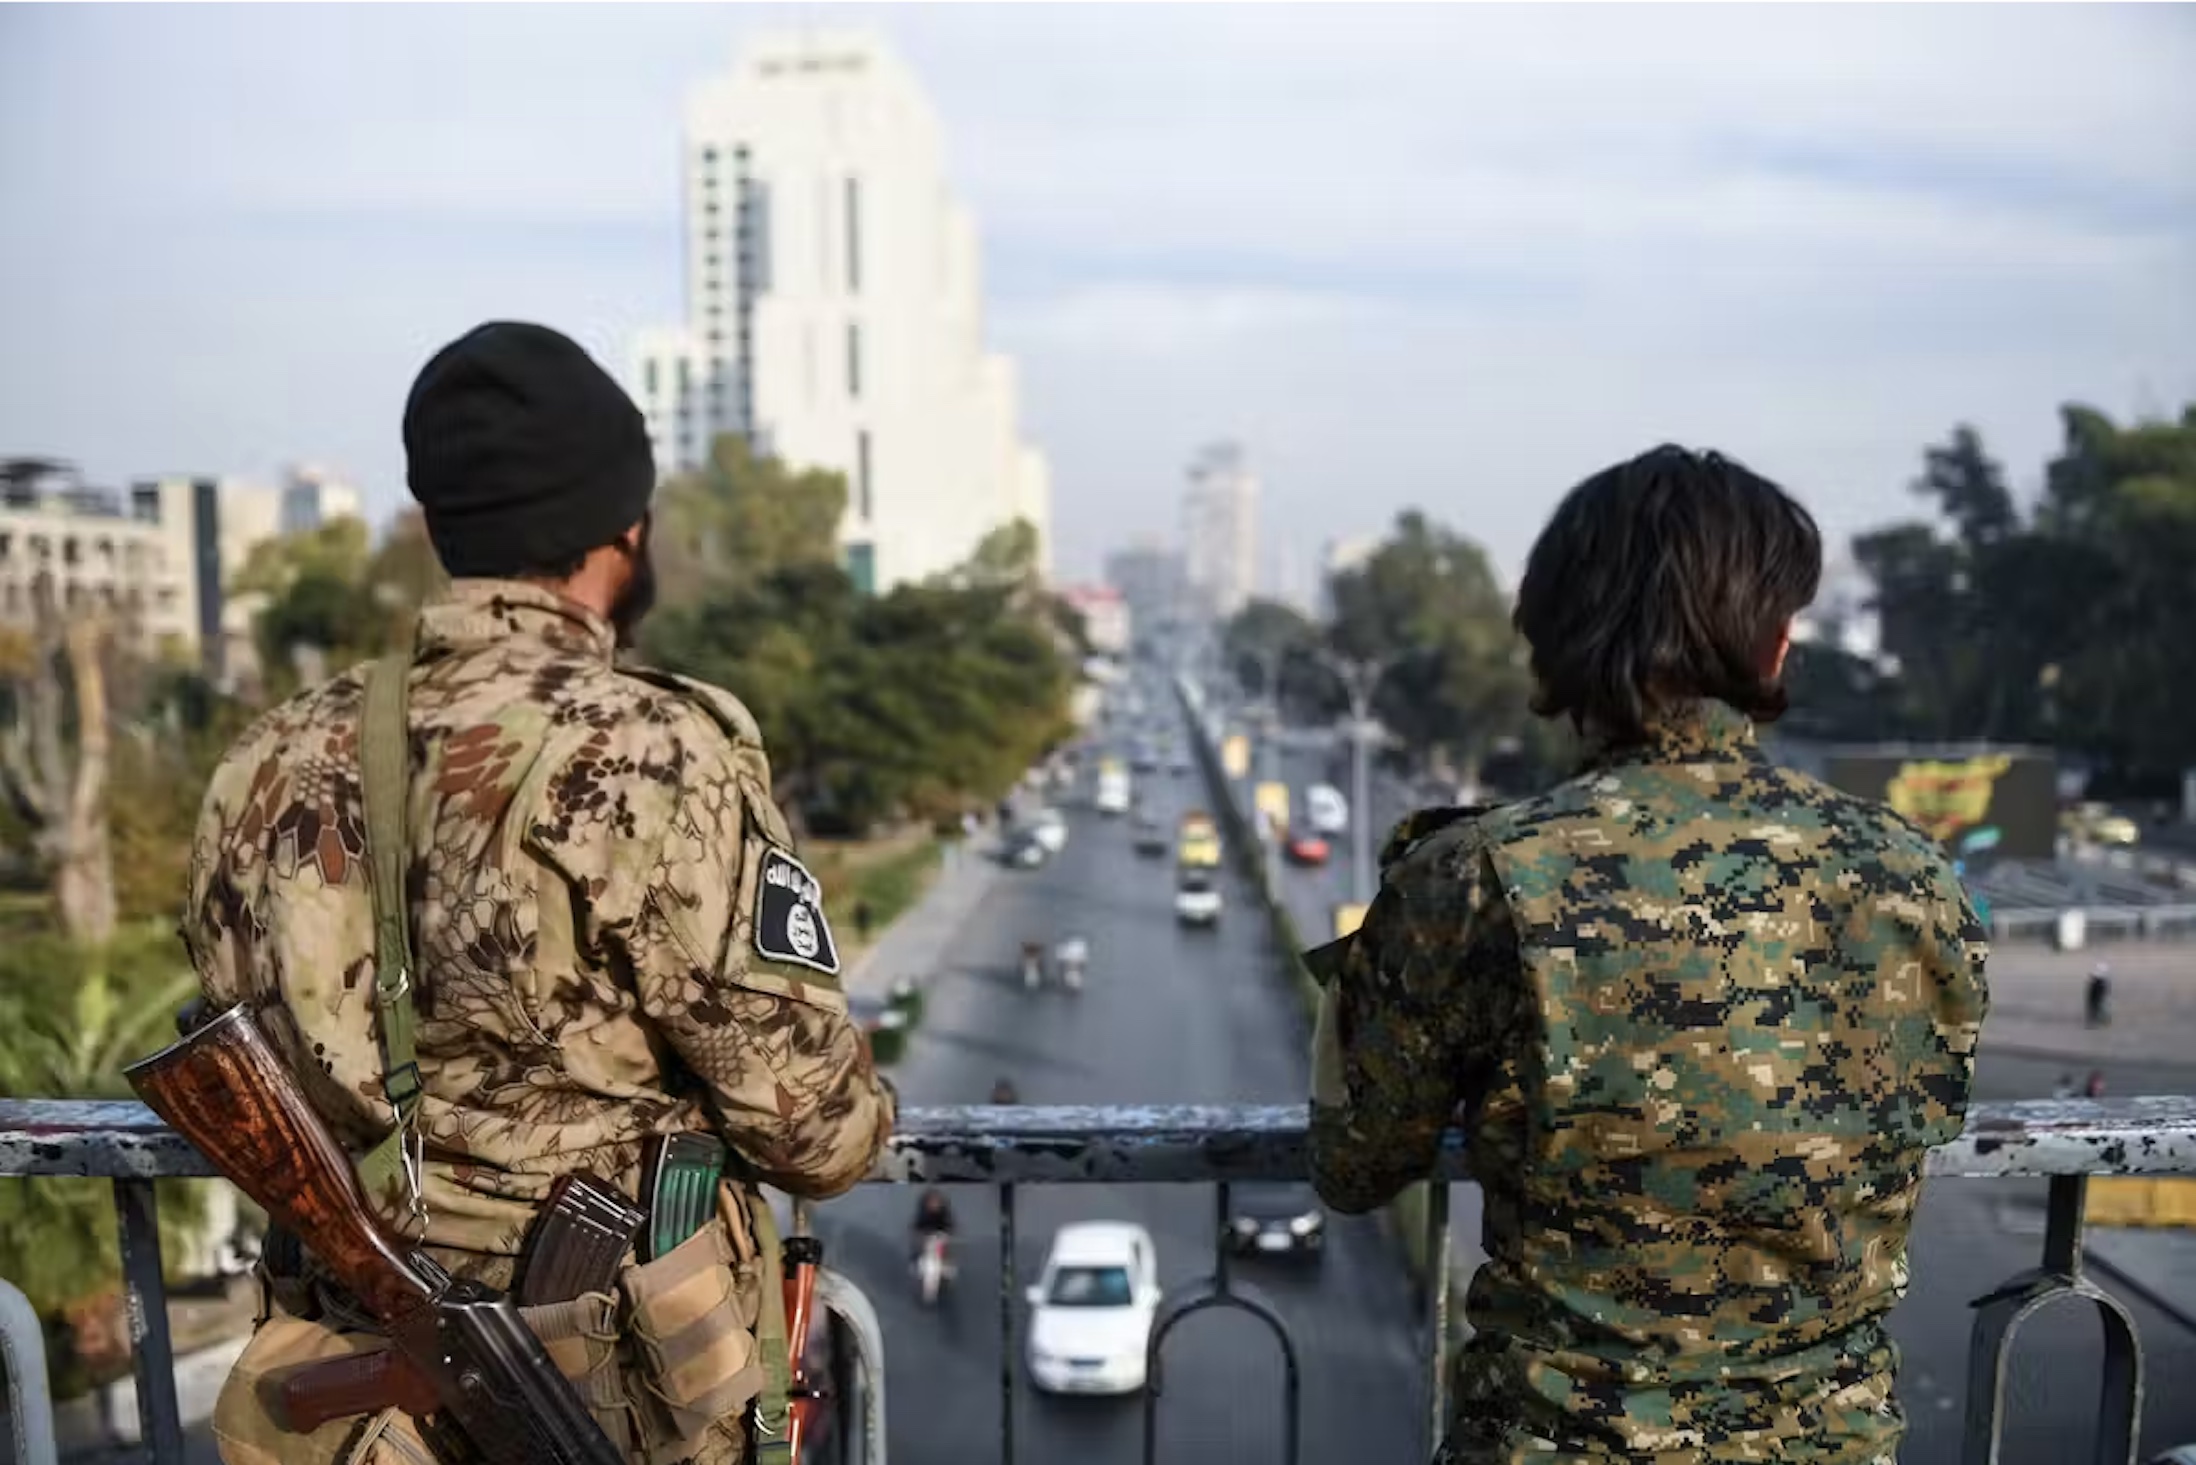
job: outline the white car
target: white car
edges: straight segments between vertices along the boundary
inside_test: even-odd
[[[1191,870],[1183,873],[1177,887],[1174,904],[1178,922],[1188,925],[1218,925],[1222,910],[1222,900],[1217,884],[1209,873],[1202,870]]]
[[[1145,1388],[1147,1347],[1161,1296],[1150,1234],[1141,1226],[1115,1221],[1070,1224],[1059,1229],[1039,1281],[1026,1294],[1030,1309],[1027,1362],[1033,1385],[1047,1393],[1132,1394]]]
[[[1129,776],[1125,770],[1105,769],[1099,773],[1094,803],[1099,812],[1111,815],[1124,815],[1130,811],[1133,801],[1133,792]]]
[[[1067,825],[1064,816],[1056,809],[1047,807],[1039,810],[1031,821],[1031,836],[1050,853],[1057,854],[1063,850],[1067,840]]]
[[[1348,824],[1348,810],[1347,803],[1340,791],[1328,784],[1315,784],[1306,789],[1305,800],[1306,819],[1313,831],[1325,835],[1337,835],[1346,831]]]

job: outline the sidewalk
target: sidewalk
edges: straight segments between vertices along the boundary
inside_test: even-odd
[[[1992,999],[1981,1039],[1981,1049],[2077,1062],[2121,1061],[2196,1066],[2196,942],[2151,941],[2100,944],[2083,951],[2063,952],[2005,943],[1993,945],[1987,966]],[[2106,1027],[2090,1028],[2083,1022],[2083,997],[2088,974],[2099,961],[2110,965],[2112,1021]]]
[[[841,981],[848,997],[883,998],[897,979],[907,978],[922,986],[934,976],[939,954],[1006,871],[996,858],[997,838],[988,832],[948,848],[939,874],[922,896],[856,958]]]

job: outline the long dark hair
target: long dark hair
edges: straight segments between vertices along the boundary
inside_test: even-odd
[[[1723,701],[1761,721],[1775,720],[1788,705],[1785,690],[1767,669],[1777,634],[1817,593],[1822,557],[1819,529],[1807,511],[1777,485],[1718,454],[1664,445],[1588,478],[1565,497],[1531,551],[1512,622],[1530,646],[1539,715],[1568,715],[1577,727],[1619,743],[1641,741],[1658,714],[1675,704],[1709,697]]]

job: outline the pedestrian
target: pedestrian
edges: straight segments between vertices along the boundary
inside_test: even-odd
[[[1490,809],[1428,810],[1405,822],[1383,852],[1381,888],[1356,932],[1309,955],[1323,988],[1314,1052],[1309,1160],[1315,1187],[1339,1211],[1364,1212],[1429,1174],[1460,1111],[1471,1172],[1485,1192],[1485,1262],[1473,1280],[1440,1461],[1453,1465],[1522,1461],[1888,1461],[1904,1430],[1885,1319],[1905,1287],[1908,1232],[1927,1150],[1961,1133],[1986,999],[1984,934],[1939,844],[1898,814],[1771,763],[1754,731],[1786,706],[1781,676],[1794,618],[1816,592],[1822,555],[1813,519],[1781,489],[1721,456],[1663,447],[1590,478],[1566,497],[1532,549],[1516,607],[1542,716],[1570,718],[1590,748],[1581,774],[1540,797]]]
[[[2106,1087],[2104,1075],[2101,1070],[2093,1069],[2089,1074],[2084,1086],[2084,1096],[2093,1100],[2103,1097]]]
[[[407,624],[390,656],[303,692],[265,716],[227,753],[203,800],[183,933],[210,1005],[250,1004],[334,1132],[371,1149],[359,1163],[377,1208],[452,1274],[508,1288],[539,1202],[558,1177],[587,1172],[641,1198],[643,1141],[693,1130],[716,1135],[737,1157],[714,1214],[669,1256],[619,1271],[616,1292],[580,1298],[556,1333],[614,1445],[631,1460],[743,1461],[785,1422],[782,1327],[755,1321],[777,1288],[775,1226],[754,1181],[807,1197],[838,1194],[862,1178],[887,1138],[896,1108],[837,987],[838,958],[819,885],[794,853],[753,717],[734,697],[701,683],[613,665],[652,599],[649,500],[656,477],[644,421],[622,389],[568,338],[539,326],[494,322],[463,336],[426,364],[404,410],[409,483],[452,586]],[[311,1256],[270,1240],[262,1270],[273,1301],[221,1393],[212,1428],[224,1461],[393,1464],[431,1459],[415,1418],[381,1410],[294,1435],[270,1406],[271,1384],[293,1365],[379,1346],[367,1314]],[[645,1300],[670,1288],[723,1300],[680,1315],[671,1353],[638,1337],[664,1321]],[[416,942],[377,949],[376,908],[406,911]],[[361,791],[363,759],[393,774],[387,802]],[[385,887],[367,857],[394,844],[402,878]]]
[[[2085,1015],[2087,1027],[2096,1028],[2108,1025],[2110,1020],[2109,1009],[2111,986],[2111,970],[2108,963],[2100,962],[2093,969],[2087,985],[2085,1000]]]
[[[2070,1071],[2061,1075],[2051,1097],[2062,1100],[2074,1098],[2080,1092]]]
[[[852,914],[858,940],[865,945],[868,941],[872,922],[872,911],[866,900],[858,898],[853,908]]]

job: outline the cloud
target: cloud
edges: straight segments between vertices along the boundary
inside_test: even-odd
[[[1209,436],[1241,436],[1265,476],[1268,539],[1304,550],[1421,502],[1515,560],[1557,492],[1610,458],[1666,436],[1720,444],[1791,480],[1835,528],[1912,510],[1903,488],[1924,443],[1965,419],[2031,481],[2069,396],[2121,410],[2196,397],[2196,25],[2185,7],[946,7],[832,12],[888,31],[936,101],[953,176],[984,231],[993,337],[1019,358],[1029,434],[1051,454],[1065,566],[1086,571],[1123,534],[1171,525],[1184,461]],[[686,91],[727,64],[744,36],[814,17],[751,7],[0,8],[0,321],[0,446],[66,453],[113,478],[164,467],[262,471],[292,455],[336,459],[361,474],[384,509],[402,496],[395,416],[413,368],[435,344],[489,314],[563,323],[614,363],[631,328],[678,311],[677,126]]]

